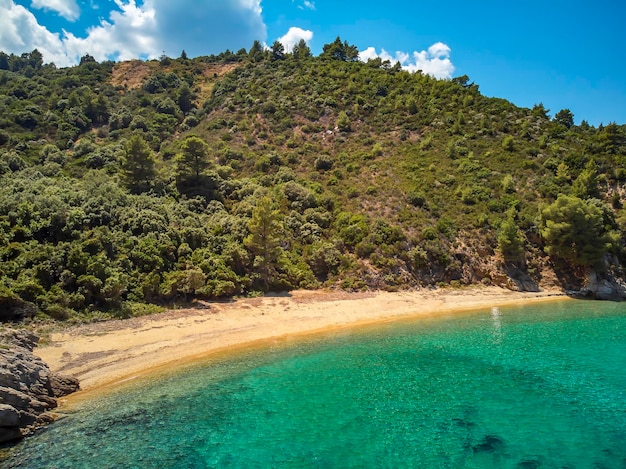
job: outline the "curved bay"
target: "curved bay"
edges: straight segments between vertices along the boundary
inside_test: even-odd
[[[452,468],[525,467],[622,467],[626,462],[626,316],[624,304],[567,301],[391,323],[322,335],[207,360],[172,373],[130,383],[96,399],[85,401],[70,415],[17,447],[6,467],[147,467],[448,467]]]

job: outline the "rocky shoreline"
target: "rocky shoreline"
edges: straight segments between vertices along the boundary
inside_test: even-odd
[[[0,329],[0,443],[14,442],[32,433],[37,429],[53,421],[55,417],[50,411],[57,407],[57,399],[79,390],[79,381],[75,378],[61,375],[52,371],[44,361],[32,353],[40,338],[29,330]]]

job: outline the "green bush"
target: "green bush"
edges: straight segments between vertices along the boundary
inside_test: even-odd
[[[326,171],[332,169],[334,162],[332,158],[328,155],[320,155],[315,161],[315,168],[319,171]]]
[[[426,196],[423,190],[415,189],[407,195],[408,200],[410,204],[416,207],[426,207]]]

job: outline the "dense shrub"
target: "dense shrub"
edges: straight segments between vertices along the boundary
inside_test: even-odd
[[[557,278],[581,276],[585,269],[607,266],[619,275],[624,243],[623,182],[626,178],[626,128],[622,125],[573,125],[567,111],[550,121],[544,108],[522,109],[504,100],[485,97],[464,78],[440,81],[422,73],[411,74],[383,61],[357,62],[351,45],[341,41],[328,45],[322,58],[267,53],[259,42],[255,50],[191,59],[171,59],[123,64],[129,73],[112,73],[118,65],[85,57],[81,66],[61,69],[23,64],[22,57],[6,55],[20,67],[0,71],[0,314],[5,318],[39,314],[61,319],[101,314],[124,318],[144,314],[170,302],[238,295],[267,289],[316,288],[320,283],[354,289],[462,283],[483,270],[491,255],[515,263],[538,281],[536,266],[549,265],[540,253],[544,247],[556,266],[572,267]],[[572,225],[585,234],[580,240]]]

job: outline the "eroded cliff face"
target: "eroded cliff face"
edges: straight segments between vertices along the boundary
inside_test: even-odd
[[[67,395],[79,389],[79,383],[76,378],[64,376],[51,371],[46,363],[32,353],[39,340],[38,336],[31,332],[24,330],[0,329],[0,443],[8,442],[19,439],[31,433],[40,427],[54,420],[54,416],[49,412],[57,406],[57,398]]]

